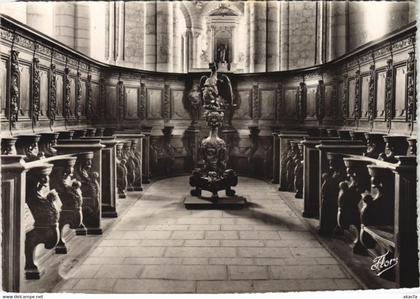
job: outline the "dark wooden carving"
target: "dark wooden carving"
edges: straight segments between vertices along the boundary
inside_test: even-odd
[[[348,116],[348,83],[349,85],[348,75],[346,74],[343,79],[343,92],[341,102],[341,107],[342,115],[343,119],[346,119]]]
[[[39,63],[39,59],[34,57],[33,59],[32,68],[32,86],[31,92],[32,92],[30,113],[32,121],[32,125],[34,128],[37,124],[39,119],[40,109],[40,76]]]
[[[70,74],[69,76],[70,71],[68,67],[65,67],[64,72],[64,107],[63,116],[66,121],[67,121],[70,119],[71,115],[71,97],[70,78]]]
[[[394,77],[393,70],[393,62],[392,58],[387,60],[387,65],[385,83],[385,119],[387,128],[391,129],[391,122],[393,117],[394,111],[394,101],[393,86],[394,82],[393,75]]]
[[[57,143],[57,139],[60,133],[56,132],[49,132],[47,133],[40,133],[41,136],[39,142],[38,141],[39,147],[39,151],[46,157],[51,157],[56,155],[57,151],[54,147]]]
[[[119,80],[117,85],[118,105],[119,119],[122,120],[125,118],[125,94],[124,85],[123,81]]]
[[[364,157],[365,156],[376,159],[378,158],[380,154],[384,152],[385,148],[385,143],[383,137],[385,135],[378,133],[365,133],[366,142],[367,146],[366,152],[364,153]]]
[[[254,84],[252,88],[252,118],[255,120],[259,119],[260,115],[260,105],[259,100],[260,102],[259,95],[259,88],[257,84]]]
[[[72,178],[76,157],[67,156],[57,160],[53,160],[52,162],[54,166],[50,176],[51,180],[51,187],[57,191],[62,204],[60,212],[59,225],[59,241],[54,251],[58,254],[67,254],[67,247],[63,238],[63,227],[68,224],[71,229],[78,229],[78,231],[85,231],[82,221],[82,204],[83,200],[80,182]]]
[[[123,143],[123,156],[126,162],[125,165],[127,169],[127,183],[128,183],[127,187],[127,191],[134,191],[134,184],[136,177],[136,166],[132,156],[131,151],[132,142],[133,141],[129,140]]]
[[[172,126],[166,126],[162,129],[163,137],[162,139],[155,139],[152,143],[150,147],[151,151],[151,155],[154,166],[155,169],[159,169],[161,171],[163,176],[169,176],[173,173],[173,169],[175,160],[175,153],[176,149],[171,143],[172,138],[172,134],[174,127]]]
[[[86,88],[86,105],[85,112],[86,116],[90,121],[91,119],[92,121],[94,113],[93,115],[92,93],[92,85],[91,81],[92,77],[91,74],[89,74],[87,75]]]
[[[403,136],[383,136],[383,138],[385,142],[385,147],[384,152],[381,153],[378,158],[381,160],[391,163],[397,163],[398,161],[399,160],[395,157],[397,156],[406,155],[409,145],[407,141],[407,137]]]
[[[304,82],[300,82],[298,88],[297,87],[296,102],[296,114],[298,121],[303,122],[305,118],[306,114],[306,104],[307,90],[306,85]]]
[[[303,198],[303,150],[303,146],[304,145],[299,142],[297,142],[298,150],[295,156],[295,162],[294,160],[295,165],[294,172],[294,189],[296,192],[295,197],[298,198]]]
[[[141,148],[139,151],[138,148],[138,140],[134,139],[131,142],[131,151],[130,153],[135,166],[135,179],[133,184],[134,190],[135,191],[141,191],[143,190],[142,185],[142,153]]]
[[[43,153],[40,153],[39,150],[38,143],[40,139],[40,135],[18,135],[17,138],[16,145],[17,153],[26,157],[22,158],[26,161],[24,162],[29,162],[37,160],[43,158]]]
[[[294,140],[293,140],[291,141],[290,142],[290,146],[287,161],[285,167],[286,165],[286,174],[287,190],[290,191],[295,191],[294,185],[295,177],[295,170],[297,157],[299,154],[298,141]]]
[[[368,106],[367,117],[370,123],[371,127],[373,127],[373,123],[375,118],[376,118],[376,111],[377,113],[376,106],[376,75],[375,66],[373,63],[370,67],[370,73],[368,91]]]
[[[407,61],[407,114],[408,120],[410,123],[413,127],[413,123],[416,119],[416,64],[415,53],[416,52],[413,51],[409,52],[409,57]]]
[[[146,88],[145,83],[141,83],[140,86],[140,95],[139,112],[138,114],[140,118],[141,119],[143,120],[146,119]]]
[[[76,81],[76,90],[75,109],[74,114],[76,119],[80,119],[81,113],[81,109],[82,93],[82,89],[81,74],[78,70],[77,72]]]
[[[126,160],[124,159],[123,152],[123,143],[118,143],[116,146],[116,153],[117,175],[117,186],[118,194],[119,198],[126,198],[127,180],[127,173]]]
[[[407,156],[416,156],[417,154],[417,147],[416,142],[417,142],[416,138],[408,138],[407,140],[409,144],[409,148],[407,154]]]
[[[258,149],[259,145],[258,141],[260,130],[257,126],[249,126],[250,134],[249,136],[251,144],[249,150],[247,160],[248,160],[249,170],[249,176],[255,176],[255,175],[257,171],[257,165],[255,165],[256,159],[254,159],[256,153]]]
[[[168,122],[170,119],[170,86],[167,84],[164,85],[163,104],[163,118],[165,122]]]
[[[57,97],[56,80],[56,68],[55,64],[51,64],[50,67],[49,73],[48,92],[48,117],[50,121],[50,126],[52,127],[55,121],[56,117],[57,102],[56,95]]]
[[[277,122],[281,119],[282,115],[282,110],[283,92],[283,88],[281,84],[278,84],[276,90],[276,120]]]
[[[105,119],[106,107],[106,95],[105,80],[104,78],[100,78],[99,83],[100,93],[100,97],[98,100],[98,107],[94,107],[98,110],[98,119],[102,121]]]
[[[348,181],[343,181],[339,184],[338,211],[337,217],[338,225],[341,229],[349,229],[352,225],[356,230],[353,245],[353,252],[359,254],[365,254],[366,250],[359,240],[361,226],[359,204],[362,198],[361,194],[366,191],[370,191],[370,181],[367,166],[370,162],[354,158],[344,158],[344,162],[347,168]]]
[[[26,260],[25,265],[25,275],[26,279],[40,279],[40,273],[34,259],[34,251],[38,244],[44,244],[46,249],[53,249],[56,245],[59,239],[58,224],[58,211],[55,206],[54,201],[58,199],[58,194],[54,191],[50,191],[49,184],[49,175],[52,169],[52,165],[48,164],[44,164],[33,168],[29,170],[28,175],[31,179],[27,180],[26,193],[26,202],[35,221],[32,229],[26,233],[25,246],[25,256]]]
[[[19,62],[18,58],[19,52],[11,49],[10,64],[10,88],[9,101],[7,107],[7,116],[9,120],[10,126],[11,128],[15,128],[16,123],[19,117],[20,103],[20,77]]]
[[[8,138],[1,138],[1,155],[16,155],[17,153],[15,145],[16,141],[16,138],[10,137]]]
[[[74,176],[81,184],[81,188],[83,199],[83,204],[82,208],[83,214],[83,223],[87,230],[87,234],[102,234],[102,230],[100,227],[100,213],[99,196],[100,188],[98,178],[99,180],[99,173],[92,171],[92,166],[93,152],[86,152],[84,153],[77,154],[77,159],[75,167]],[[83,229],[80,226],[78,229]]]
[[[355,82],[355,92],[354,105],[354,109],[353,113],[354,115],[354,119],[356,120],[360,119],[361,115],[361,86],[360,82],[361,82],[360,70],[358,70],[356,71]]]
[[[319,122],[322,123],[322,121],[325,115],[325,87],[324,82],[323,80],[319,80],[316,93],[316,115]]]
[[[321,198],[320,221],[319,234],[331,234],[337,230],[338,196],[339,194],[339,183],[346,179],[346,169],[343,160],[343,155],[336,153],[327,153],[328,165],[328,170],[322,174]]]

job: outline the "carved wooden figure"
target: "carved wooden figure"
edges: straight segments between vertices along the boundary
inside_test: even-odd
[[[385,143],[383,137],[385,135],[378,133],[365,133],[365,137],[367,141],[367,149],[365,153],[364,152],[364,156],[372,158],[377,159],[381,153],[385,150]]]
[[[297,143],[298,149],[298,151],[295,157],[295,165],[296,165],[294,169],[294,190],[296,191],[295,198],[302,198],[303,196],[303,161],[303,144],[299,142]]]
[[[9,138],[1,138],[1,154],[4,155],[16,155],[17,153],[15,145],[17,139],[12,137],[7,137]]]
[[[39,152],[38,142],[40,139],[40,135],[19,135],[18,137],[17,135],[16,147],[18,154],[25,155],[24,159],[26,163],[27,162],[38,160],[41,158],[43,158],[43,154]]]
[[[138,140],[134,139],[132,140],[131,141],[131,148],[130,146],[132,159],[135,165],[135,179],[133,184],[135,192],[136,191],[141,191],[143,190],[142,185],[142,155],[141,151],[139,151],[137,147],[138,145]]]
[[[407,156],[416,156],[417,154],[417,147],[416,143],[417,139],[415,138],[408,138],[407,140],[409,144],[408,153],[407,151]]]
[[[152,126],[143,126],[141,127],[141,131],[145,136],[145,141],[143,144],[143,154],[144,152],[143,159],[143,163],[144,167],[143,172],[143,183],[147,184],[150,183],[150,175],[151,177],[150,168],[150,138],[151,134]]]
[[[74,176],[81,184],[81,189],[83,197],[83,204],[82,208],[83,212],[83,223],[87,230],[87,234],[102,234],[102,230],[100,226],[101,208],[99,195],[100,191],[99,180],[99,174],[92,171],[92,166],[93,152],[76,153],[77,159],[75,167]]]
[[[49,184],[49,176],[52,169],[52,165],[47,163],[31,168],[27,174],[31,179],[27,180],[26,193],[26,202],[35,221],[32,229],[26,233],[25,248],[25,275],[26,279],[40,279],[40,272],[34,260],[34,252],[36,247],[40,244],[44,244],[46,249],[53,249],[56,245],[59,239],[58,220],[58,211],[55,202],[59,195],[54,191],[50,191]]]
[[[123,157],[126,162],[125,164],[127,171],[127,191],[134,191],[134,182],[136,178],[136,167],[133,158],[131,154],[131,140],[128,140],[124,142],[123,147]]]
[[[338,197],[339,193],[339,183],[345,179],[346,171],[343,159],[343,154],[327,152],[328,166],[328,170],[322,174],[321,199],[320,220],[319,234],[331,234],[337,230]]]
[[[54,133],[40,133],[40,139],[38,143],[40,152],[42,152],[45,156],[46,157],[51,157],[56,155],[58,150],[54,149],[54,147],[57,143],[57,141],[59,134],[58,132]]]
[[[67,155],[65,156],[58,156],[48,161],[54,165],[54,166],[50,176],[50,182],[51,188],[56,190],[62,203],[60,212],[59,225],[60,239],[54,251],[58,254],[67,254],[67,248],[63,236],[63,227],[68,224],[71,229],[75,229],[78,235],[86,234],[86,231],[82,222],[82,208],[83,198],[81,188],[81,183],[73,178],[73,172],[76,161],[76,157]]]
[[[349,229],[352,225],[356,230],[353,245],[353,252],[359,254],[365,254],[366,250],[359,240],[361,226],[359,205],[362,198],[362,193],[370,190],[370,183],[369,174],[366,166],[372,163],[365,160],[354,158],[343,158],[346,168],[348,181],[342,181],[339,186],[340,190],[338,200],[338,212],[337,216],[338,224],[341,229]]]
[[[286,164],[287,190],[290,191],[295,191],[294,184],[295,175],[294,171],[296,166],[296,158],[298,155],[299,151],[298,146],[298,142],[300,141],[292,140],[294,141],[290,141],[290,147],[289,160],[288,158]]]
[[[118,194],[119,198],[126,198],[127,180],[127,174],[126,161],[123,155],[123,143],[121,142],[116,145],[116,153],[117,175],[117,184]]]
[[[398,161],[395,156],[406,155],[409,145],[407,141],[407,137],[403,136],[383,136],[383,138],[386,143],[384,152],[379,155],[379,159],[390,163],[397,163]]]

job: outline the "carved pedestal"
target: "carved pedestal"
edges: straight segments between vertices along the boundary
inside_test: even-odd
[[[144,165],[143,174],[143,183],[147,184],[150,183],[150,139],[152,127],[150,126],[143,126],[141,127],[141,131],[145,136],[145,140],[143,148],[143,167]]]
[[[127,184],[127,174],[126,161],[123,156],[123,147],[124,143],[122,141],[116,144],[116,161],[117,181],[117,185],[118,197],[121,198],[126,198]]]
[[[105,146],[101,144],[99,139],[74,139],[72,140],[59,140],[59,144],[55,147],[59,154],[75,154],[77,157],[74,174],[75,178],[82,183],[82,187],[81,187],[83,198],[83,223],[86,228],[88,234],[102,234],[102,230],[100,225],[100,221],[102,201],[102,150]],[[75,230],[77,235],[82,235],[86,233],[82,226]]]
[[[60,200],[62,204],[60,212],[59,225],[59,241],[55,249],[56,254],[66,254],[68,250],[63,237],[63,229],[65,225],[69,225],[70,228],[75,230],[79,228],[79,231],[85,231],[84,227],[82,224],[82,203],[83,199],[81,189],[81,183],[73,178],[73,171],[76,161],[76,157],[63,155],[49,159],[48,162],[53,164],[54,166],[50,176],[50,183],[51,189],[55,189],[57,191]]]
[[[23,258],[25,238],[23,220],[23,209],[25,202],[26,170],[23,161],[23,155],[1,155],[1,192],[2,222],[2,285],[4,290],[8,292],[16,292],[20,291],[20,286],[23,279],[23,272],[22,270],[24,262]],[[2,152],[6,152],[3,146],[4,139],[2,139]]]
[[[339,227],[342,229],[349,229],[352,225],[355,229],[355,234],[353,244],[353,252],[359,254],[366,254],[366,250],[359,239],[361,226],[360,213],[360,202],[362,198],[362,193],[370,190],[370,178],[367,167],[372,162],[355,158],[343,158],[344,162],[347,168],[346,170],[349,181],[342,181],[339,186],[340,190],[338,200],[338,213],[337,218]]]
[[[58,210],[55,205],[58,197],[56,191],[50,191],[49,184],[49,175],[52,169],[52,164],[37,162],[32,162],[37,164],[30,169],[27,174],[31,179],[27,179],[26,194],[26,202],[34,219],[34,224],[32,229],[26,232],[25,247],[25,275],[26,279],[40,279],[40,272],[34,260],[34,252],[36,247],[40,244],[44,244],[46,249],[53,249],[57,244],[59,240],[58,217]]]

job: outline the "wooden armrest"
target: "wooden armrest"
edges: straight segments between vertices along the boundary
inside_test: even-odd
[[[378,241],[394,248],[395,248],[394,235],[394,227],[392,226],[365,226],[364,225],[363,230],[367,233],[373,238]]]

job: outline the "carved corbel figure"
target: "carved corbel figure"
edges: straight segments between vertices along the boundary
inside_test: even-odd
[[[39,142],[39,149],[45,156],[46,157],[51,157],[56,155],[57,151],[54,147],[57,143],[57,139],[59,135],[58,131],[57,133],[40,133],[41,136]]]
[[[63,229],[65,225],[69,225],[70,228],[76,230],[76,235],[86,235],[86,230],[82,222],[83,217],[82,212],[82,206],[83,200],[81,188],[81,183],[75,179],[72,178],[73,174],[74,166],[76,162],[76,157],[67,156],[53,161],[54,167],[50,175],[51,181],[51,188],[56,190],[62,203],[60,212],[59,225],[60,239],[54,251],[58,254],[67,254],[67,248],[63,236]]]
[[[19,116],[20,104],[20,79],[19,60],[18,58],[19,52],[12,49],[10,57],[10,94],[9,101],[7,107],[7,114],[11,128],[14,128]]]
[[[411,123],[412,124],[416,119],[416,64],[415,53],[416,52],[412,51],[408,53],[409,57],[407,61],[407,115],[408,119]]]
[[[395,156],[404,155],[406,155],[409,145],[407,141],[407,137],[403,136],[383,136],[383,138],[385,142],[385,147],[384,152],[379,155],[378,159],[391,163],[397,163],[398,161]]]
[[[87,229],[87,234],[100,234],[103,232],[100,228],[100,200],[99,196],[100,192],[99,185],[99,173],[92,171],[92,166],[93,152],[76,153],[77,157],[74,174],[75,179],[81,183],[81,188],[83,199],[82,212],[83,210],[83,224]]]
[[[23,158],[27,162],[38,160],[44,158],[43,153],[39,152],[38,142],[40,139],[40,135],[20,135],[18,136],[17,137],[16,146],[18,154],[27,156]]]
[[[15,145],[17,139],[12,137],[8,137],[10,138],[1,138],[1,154],[4,155],[17,155],[17,153]]]
[[[393,62],[392,58],[387,60],[387,65],[385,81],[385,118],[386,124],[389,129],[391,128],[391,124],[394,112],[393,101],[394,101],[393,88],[394,81],[393,74],[394,70],[393,69]]]
[[[417,147],[416,142],[417,144],[417,139],[415,138],[408,138],[407,140],[409,144],[409,148],[407,154],[407,156],[416,156],[417,154]]]
[[[383,134],[377,133],[365,133],[365,137],[367,142],[367,148],[365,154],[364,152],[364,156],[376,159],[378,158],[380,154],[384,152],[385,147],[385,143],[383,138]]]
[[[39,119],[40,109],[40,76],[39,63],[39,59],[34,57],[33,59],[32,72],[32,85],[31,106],[31,113],[32,125],[34,128],[37,124]]]
[[[338,202],[339,188],[339,183],[345,180],[346,176],[346,169],[343,160],[343,154],[335,153],[327,152],[328,168],[326,172],[322,174],[321,199],[321,212],[319,234],[330,234],[334,232],[339,232],[337,225]]]
[[[185,102],[187,108],[190,113],[191,118],[192,120],[190,126],[190,128],[196,128],[201,115],[202,100],[201,99],[202,95],[198,85],[194,85],[190,92],[188,94],[186,104]]]
[[[123,154],[123,143],[118,143],[116,146],[116,153],[117,175],[117,186],[119,198],[126,198],[126,194],[125,192],[127,188],[127,174],[126,161]]]
[[[359,254],[365,254],[366,250],[359,240],[361,225],[359,204],[362,199],[362,195],[367,191],[370,191],[370,179],[367,167],[371,162],[355,158],[343,158],[344,162],[347,168],[347,181],[342,181],[339,185],[338,208],[337,221],[338,219],[338,226],[342,229],[349,229],[354,226],[355,230],[355,235],[353,245],[353,252]]]
[[[142,157],[141,152],[139,152],[137,148],[138,142],[138,141],[134,139],[135,140],[131,140],[131,146],[130,148],[131,152],[131,156],[135,166],[135,176],[134,187],[135,191],[142,191],[142,184],[141,180],[142,168]]]
[[[304,119],[306,115],[306,107],[305,102],[306,104],[307,90],[306,85],[304,82],[300,82],[302,83],[299,83],[299,87],[297,89],[296,100],[296,110],[297,108],[296,114],[298,121],[303,122]]]
[[[123,145],[123,156],[126,162],[125,165],[127,169],[127,191],[134,191],[134,183],[136,176],[136,167],[131,154],[131,140],[126,140]]]
[[[373,127],[373,123],[375,118],[376,118],[376,100],[375,102],[376,92],[375,86],[376,80],[376,75],[375,66],[373,63],[370,67],[370,74],[368,86],[369,91],[368,98],[368,106],[367,117],[371,125],[371,127]]]
[[[290,142],[290,157],[287,161],[286,166],[287,189],[289,191],[296,191],[294,187],[296,161],[299,154],[298,141],[294,140],[293,140],[291,141]]]
[[[316,115],[319,122],[321,124],[325,115],[325,85],[323,80],[319,80],[316,93]]]
[[[295,198],[302,198],[303,196],[303,144],[299,142],[297,142],[298,151],[297,152],[294,158],[295,167],[294,170],[294,190],[296,191]]]
[[[49,164],[44,164],[30,169],[27,174],[31,179],[27,180],[26,193],[26,202],[35,221],[32,229],[26,233],[25,248],[25,275],[26,279],[40,279],[40,272],[34,260],[34,253],[36,246],[43,243],[46,249],[53,249],[56,245],[59,239],[58,220],[58,211],[55,205],[55,201],[59,198],[55,191],[50,191],[49,184],[49,176],[53,166]]]

